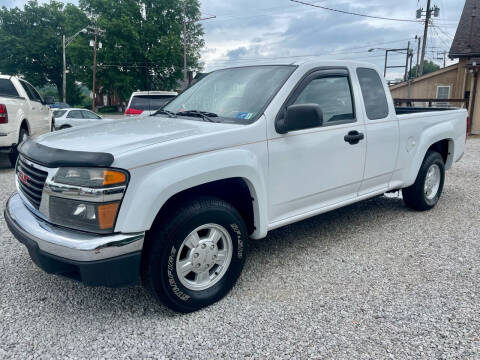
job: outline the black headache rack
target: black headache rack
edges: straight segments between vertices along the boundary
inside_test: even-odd
[[[439,111],[455,110],[461,108],[468,108],[469,102],[469,98],[461,99],[453,99],[411,98],[395,98],[393,99],[395,106],[396,114],[398,115],[416,113]],[[416,103],[425,103],[426,107],[416,107],[412,105]],[[448,104],[455,104],[455,106],[451,106]]]

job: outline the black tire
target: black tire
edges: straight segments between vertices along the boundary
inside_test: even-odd
[[[69,125],[64,125],[60,127],[59,130],[62,130],[67,129],[72,127]]]
[[[411,208],[418,211],[424,211],[432,209],[438,202],[442,192],[445,178],[445,165],[442,157],[438,152],[432,151],[428,151],[421,166],[415,182],[414,184],[406,188],[402,189],[403,200],[406,205]],[[437,164],[440,170],[440,184],[435,196],[431,199],[428,198],[425,192],[425,184],[428,172],[431,166]]]
[[[142,280],[144,285],[154,297],[172,310],[184,313],[192,312],[207,306],[223,298],[233,287],[241,273],[245,262],[248,235],[246,225],[237,210],[228,203],[220,199],[211,197],[204,197],[195,199],[168,211],[168,215],[153,226],[151,230],[147,232],[145,242],[142,261]],[[215,284],[204,290],[193,290],[186,287],[179,280],[176,269],[177,256],[183,242],[189,234],[200,226],[213,223],[219,225],[227,231],[231,239],[233,253],[229,264],[224,274]]]
[[[16,165],[17,160],[19,155],[18,150],[18,145],[29,135],[28,130],[22,127],[23,128],[20,128],[18,144],[13,146],[12,150],[9,154],[9,159],[11,167],[14,168]]]

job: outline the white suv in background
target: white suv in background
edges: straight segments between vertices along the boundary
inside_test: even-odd
[[[14,76],[4,75],[0,75],[0,153],[4,153],[9,155],[10,163],[14,166],[18,155],[17,150],[17,145],[28,137],[33,136],[40,135],[51,131],[52,112],[36,89],[31,84],[24,80]]]
[[[125,112],[125,115],[135,116],[138,115],[151,115],[157,110],[161,108],[178,95],[178,93],[173,91],[140,91],[132,93],[132,94]]]
[[[54,126],[53,124],[55,130],[61,130],[77,126],[91,124],[96,123],[99,121],[108,121],[111,119],[104,119],[99,115],[89,110],[76,108],[69,108],[65,109],[57,109],[53,111],[54,121]]]

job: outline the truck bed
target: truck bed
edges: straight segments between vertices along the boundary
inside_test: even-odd
[[[427,112],[440,111],[458,110],[460,108],[450,107],[395,107],[396,114],[399,115]]]

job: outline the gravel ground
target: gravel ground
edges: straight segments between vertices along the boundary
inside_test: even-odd
[[[31,262],[25,248],[15,240],[1,220],[0,285],[0,358],[231,358],[327,358],[362,359],[371,358],[480,359],[480,288],[479,284],[480,266],[479,226],[480,222],[480,138],[468,141],[467,155],[448,173],[442,200],[431,212],[419,213],[408,210],[398,197],[379,197],[271,232],[267,239],[251,243],[247,264],[238,284],[225,299],[210,307],[192,314],[180,315],[154,303],[140,286],[124,289],[87,288],[77,283],[44,273]],[[14,188],[12,170],[4,169],[0,171],[1,201],[5,201]]]

